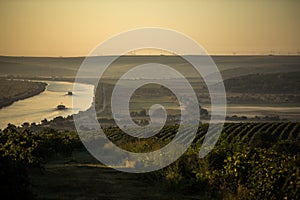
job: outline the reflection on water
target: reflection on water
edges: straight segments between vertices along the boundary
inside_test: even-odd
[[[30,123],[34,122],[38,123],[45,118],[49,120],[59,116],[67,117],[66,116],[86,110],[90,107],[93,100],[93,90],[94,86],[86,84],[78,84],[80,88],[75,94],[71,95],[67,95],[67,92],[73,90],[73,83],[66,82],[52,81],[40,81],[42,82],[46,82],[48,85],[45,91],[38,95],[27,99],[18,101],[7,107],[0,109],[0,130],[6,127],[9,122],[16,125],[20,125],[25,122],[29,122]],[[72,108],[72,98],[77,98],[81,102],[80,107]],[[57,105],[63,104],[69,109],[63,110],[56,110]]]

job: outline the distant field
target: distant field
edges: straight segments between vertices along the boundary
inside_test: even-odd
[[[38,94],[45,90],[46,83],[42,83],[25,81],[10,80],[0,79],[0,108],[6,106],[7,106],[18,100],[27,98]]]
[[[212,56],[223,78],[227,95],[227,103],[232,104],[294,106],[298,105],[300,98],[300,84],[298,78],[300,74],[300,56]],[[210,105],[210,98],[207,87],[197,72],[186,61],[179,57],[173,56],[123,56],[116,60],[104,73],[96,94],[96,106],[99,111],[106,107],[110,107],[110,97],[116,81],[126,72],[132,68],[139,65],[151,62],[161,63],[173,67],[188,78],[198,97],[199,102],[206,105]],[[58,57],[6,57],[2,56],[0,59],[0,76],[15,78],[42,79],[47,79],[66,80],[73,81],[80,66],[85,57],[66,58]],[[153,86],[141,88],[140,92],[135,93],[131,101],[135,103],[131,108],[133,112],[137,112],[143,109],[148,109],[153,102],[163,102],[172,114],[176,115],[179,109],[177,100],[168,90]],[[109,117],[109,112],[104,111],[101,116]],[[214,74],[207,76],[208,80],[213,79]],[[103,67],[100,62],[98,67]],[[163,75],[168,79],[168,74]],[[97,56],[94,61],[97,62]]]
[[[69,58],[55,57],[12,57],[0,56],[0,75],[28,76],[51,77],[74,77],[81,64],[85,57],[73,57]],[[261,73],[275,73],[300,71],[300,56],[212,56],[213,59],[221,72],[224,79],[226,79],[243,75]],[[116,69],[115,72],[121,73],[127,71],[130,67],[151,62],[151,63],[155,62],[169,65],[183,72],[187,72],[187,76],[194,76],[193,71],[187,69],[189,65],[187,62],[179,57],[173,56],[125,56],[118,59],[112,66]]]
[[[262,74],[258,73],[256,74],[246,75],[225,80],[225,86],[229,92],[237,92],[260,93],[269,93],[282,94],[293,93],[295,94],[300,93],[300,71],[296,72],[278,73],[266,74]],[[246,88],[245,90],[245,86],[249,86]]]
[[[287,105],[298,104],[300,101],[300,82],[299,80],[300,74],[299,70],[298,72],[294,72],[262,74],[259,73],[246,75],[225,80],[224,83],[226,89],[227,95],[227,99],[229,103],[237,104],[241,103],[248,104],[283,104]]]
[[[198,159],[198,153],[208,128],[208,124],[200,125],[193,144],[179,160],[163,169],[145,174],[133,174],[120,172],[105,166],[96,160],[84,149],[77,148],[68,156],[55,156],[46,163],[43,174],[33,170],[29,173],[31,184],[30,188],[39,199],[73,199],[79,196],[83,199],[135,199],[138,195],[140,199],[224,199],[228,194],[232,194],[231,199],[246,199],[244,195],[249,194],[238,191],[228,191],[223,188],[232,184],[234,188],[244,185],[245,191],[252,190],[263,196],[274,196],[281,200],[278,196],[290,195],[288,196],[299,195],[299,191],[293,189],[299,186],[299,165],[293,168],[299,147],[300,127],[299,123],[226,123],[219,140],[213,151],[204,159]],[[119,128],[111,128],[105,129],[106,136],[118,146],[131,152],[149,152],[160,148],[172,140],[177,130],[178,126],[167,126],[154,137],[138,140],[125,134]],[[213,176],[229,171],[228,165],[239,172],[233,178],[227,174],[222,176]],[[268,191],[272,189],[272,193],[261,192],[263,186],[258,186],[263,179]],[[236,179],[245,176],[247,182],[237,183]],[[181,139],[188,138],[189,132],[184,133]],[[127,168],[125,160],[119,167]],[[284,158],[293,158],[287,161],[280,159],[281,154]],[[244,149],[251,149],[248,155]],[[274,186],[279,187],[280,190],[273,189]],[[223,179],[228,180],[221,185]],[[212,197],[218,191],[218,196]],[[292,188],[290,193],[287,188]],[[258,156],[263,157],[260,161]],[[235,155],[242,155],[241,158]],[[270,173],[273,177],[268,176]],[[49,143],[53,145],[57,143]],[[203,182],[198,180],[208,181]]]
[[[299,105],[300,99],[300,84],[299,80],[300,72],[286,72],[288,73],[259,74],[261,73],[245,75],[238,77],[228,79],[224,81],[227,95],[227,101],[229,104],[240,105],[253,105],[257,106],[261,105],[266,106],[295,106]],[[162,103],[168,111],[169,114],[178,115],[179,113],[179,104],[174,94],[170,92],[167,88],[159,87],[156,85],[148,85],[137,90],[132,97],[130,103],[130,109],[133,111],[138,112],[143,109],[148,110],[150,106],[156,103]],[[110,108],[111,97],[114,85],[116,81],[115,79],[103,79],[97,88],[96,97],[96,106],[97,110],[103,110],[103,107]],[[192,79],[190,82],[196,92],[199,101],[201,105],[207,105],[203,108],[210,108],[210,97],[206,85],[202,82],[196,79]],[[103,116],[108,117],[110,112],[106,110],[100,114]],[[278,111],[271,110],[269,114],[272,115],[279,115]],[[298,119],[299,117],[295,115],[294,117],[289,116],[288,118]],[[174,81],[173,87],[181,87],[176,85],[176,81]]]

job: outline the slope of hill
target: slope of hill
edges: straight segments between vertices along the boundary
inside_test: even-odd
[[[0,56],[0,76],[11,75],[27,76],[46,77],[74,77],[81,64],[85,57],[18,57]],[[212,56],[212,57],[219,69],[224,79],[250,74],[263,73],[272,73],[291,72],[300,71],[300,56]],[[194,70],[188,70],[191,66],[186,61],[179,57],[173,56],[123,56],[116,61],[113,65],[117,70],[113,70],[116,72],[121,73],[128,71],[131,67],[151,62],[151,63],[155,62],[169,65],[182,72],[187,76],[193,77],[196,74]]]
[[[300,72],[290,72],[289,73],[285,73],[263,74],[252,74],[228,79],[224,81],[226,88],[228,92],[249,93],[270,93],[275,94],[279,93],[284,94],[300,94]]]
[[[11,104],[16,101],[34,96],[44,91],[47,84],[45,83],[36,82],[22,81],[12,80],[0,79],[0,108],[7,106]]]

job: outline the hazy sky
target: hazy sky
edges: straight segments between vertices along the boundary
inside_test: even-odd
[[[162,27],[176,30],[193,38],[205,48],[209,54],[231,54],[235,52],[239,54],[256,54],[281,53],[286,54],[300,52],[300,0],[294,0],[176,0],[80,0],[0,0],[0,55],[49,56],[75,56],[86,55],[99,43],[117,33],[139,27]]]

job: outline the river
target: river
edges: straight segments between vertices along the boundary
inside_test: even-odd
[[[66,93],[73,90],[73,83],[69,82],[53,81],[43,81],[45,80],[39,82],[44,82],[48,84],[45,91],[38,95],[22,100],[20,100],[7,107],[0,109],[0,130],[6,127],[9,122],[16,125],[20,125],[26,122],[33,123],[31,122],[40,123],[44,119],[50,120],[58,116],[62,116],[64,117],[86,110],[91,106],[93,99],[93,94],[94,86],[89,84],[78,84],[79,88],[72,96]],[[230,116],[235,115],[253,117],[256,115],[260,116],[269,115],[269,116],[278,115],[283,118],[286,118],[293,121],[300,121],[300,107],[283,107],[261,106],[251,106],[231,105],[227,105],[227,115]],[[72,107],[72,98],[77,98],[81,102],[79,107]],[[57,110],[56,107],[60,104],[64,104],[68,109],[64,110]],[[210,106],[206,105],[204,108],[210,110]]]
[[[26,122],[33,123],[31,122],[40,123],[44,119],[50,120],[58,116],[62,116],[65,117],[79,112],[87,110],[91,105],[93,100],[93,92],[94,86],[87,84],[79,84],[79,89],[72,95],[67,95],[67,92],[73,90],[73,83],[68,82],[54,81],[38,81],[40,82],[44,82],[48,84],[45,91],[38,95],[22,100],[16,101],[11,105],[7,107],[0,109],[0,130],[6,127],[9,122],[16,125],[20,125]],[[79,107],[72,107],[72,98],[77,98],[81,102]],[[57,110],[56,107],[60,104],[66,105],[67,109],[65,110]]]

